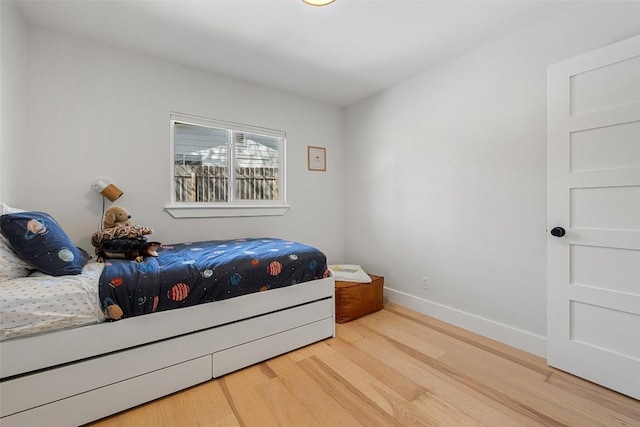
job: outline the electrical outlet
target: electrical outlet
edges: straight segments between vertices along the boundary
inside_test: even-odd
[[[423,283],[423,290],[430,290],[430,278],[426,276],[424,276],[422,277]]]

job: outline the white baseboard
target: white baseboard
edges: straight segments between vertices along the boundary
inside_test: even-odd
[[[501,342],[544,358],[546,358],[546,337],[538,335],[498,322],[431,301],[390,288],[384,287],[385,298],[389,301],[457,326]]]

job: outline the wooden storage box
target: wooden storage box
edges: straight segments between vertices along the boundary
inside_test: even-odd
[[[362,316],[379,310],[383,308],[383,292],[384,278],[380,276],[369,275],[373,281],[369,283],[363,283],[340,281],[335,281],[335,317],[337,323],[344,323]]]

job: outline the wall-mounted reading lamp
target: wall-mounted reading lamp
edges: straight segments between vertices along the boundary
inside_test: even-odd
[[[105,198],[112,202],[113,202],[122,196],[123,192],[116,186],[105,179],[100,179],[91,184],[94,190],[99,193]]]

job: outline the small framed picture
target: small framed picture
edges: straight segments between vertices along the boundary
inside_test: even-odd
[[[312,146],[308,146],[308,170],[315,171],[326,171],[326,148],[322,147]]]

